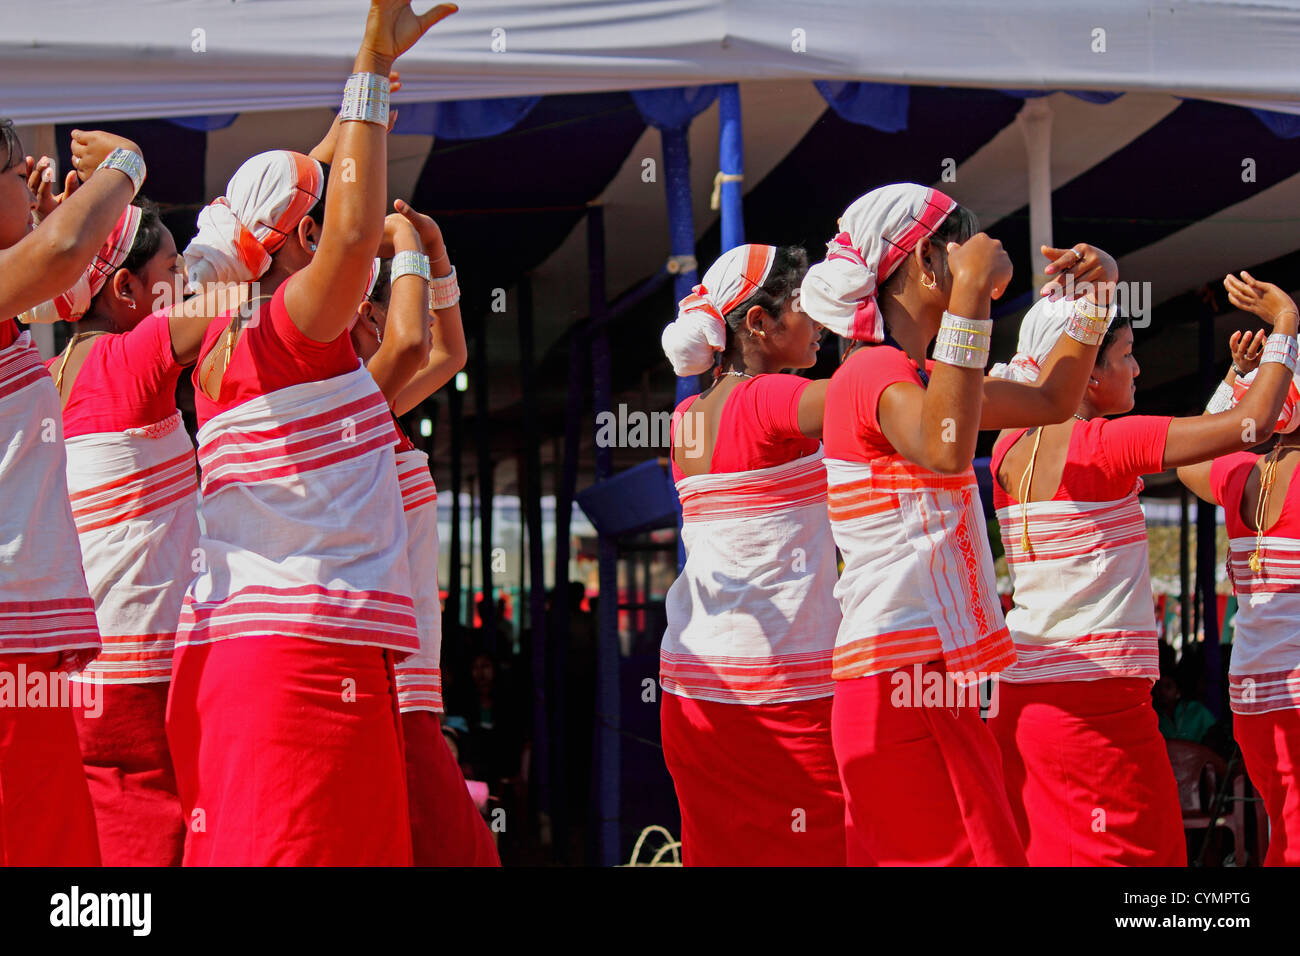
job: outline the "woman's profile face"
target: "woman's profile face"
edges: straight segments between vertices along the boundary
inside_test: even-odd
[[[174,304],[178,285],[184,285],[184,259],[178,252],[174,238],[169,229],[163,226],[160,244],[156,253],[144,264],[137,276],[146,292],[142,301],[137,297],[136,316],[139,320],[157,310],[170,308]]]
[[[36,207],[36,198],[28,187],[25,157],[20,150],[13,156],[9,155],[4,146],[0,145],[0,197],[0,248],[9,248],[21,240],[34,226],[33,214]]]
[[[770,346],[780,360],[782,368],[809,368],[816,364],[823,327],[812,319],[810,315],[799,308],[797,291],[786,302],[780,315],[774,322],[770,337]]]

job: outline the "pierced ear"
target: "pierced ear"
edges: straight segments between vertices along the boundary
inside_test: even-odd
[[[747,310],[744,323],[748,330],[753,334],[757,334],[763,331],[762,327],[764,320],[767,316],[767,312],[760,305],[754,305]]]
[[[108,280],[113,297],[121,301],[126,305],[133,307],[140,305],[144,285],[131,274],[127,269],[119,268]]]
[[[306,250],[313,252],[317,249],[317,242],[312,239],[312,233],[316,226],[314,219],[310,215],[306,215],[299,223],[297,229],[298,236],[301,246]]]

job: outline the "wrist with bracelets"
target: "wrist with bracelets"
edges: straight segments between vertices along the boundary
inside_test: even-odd
[[[427,282],[430,278],[429,261],[427,256],[422,252],[411,250],[403,250],[395,253],[391,261],[390,274],[390,286],[400,278],[409,275],[416,275]]]
[[[431,312],[452,307],[458,303],[461,295],[458,283],[455,267],[451,266],[450,271],[447,275],[430,279],[429,285],[430,303],[429,308]]]
[[[980,320],[961,317],[945,311],[935,341],[933,355],[934,361],[965,368],[984,369],[988,359],[993,321],[989,319]]]
[[[99,165],[97,169],[115,169],[127,175],[133,185],[134,191],[133,196],[138,194],[145,178],[146,169],[143,157],[137,152],[120,147],[114,149]]]
[[[357,121],[377,124],[387,127],[389,115],[390,97],[390,82],[387,76],[374,73],[355,73],[350,76],[346,84],[339,116],[340,122]]]
[[[1215,414],[1225,411],[1233,407],[1234,388],[1226,382],[1220,382],[1205,409],[1208,414]]]
[[[1261,364],[1272,362],[1285,365],[1291,372],[1295,372],[1297,364],[1297,358],[1300,353],[1300,347],[1295,336],[1274,332],[1267,337],[1261,357]]]
[[[1109,307],[1099,306],[1084,297],[1076,300],[1067,322],[1066,332],[1068,336],[1086,346],[1096,346],[1101,343],[1110,325],[1111,311]]]

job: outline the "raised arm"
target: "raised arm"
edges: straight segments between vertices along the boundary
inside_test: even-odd
[[[440,388],[466,365],[467,351],[459,302],[448,307],[435,310],[433,323],[428,327],[430,336],[426,362],[406,384],[391,403],[395,414],[404,415]],[[394,206],[416,229],[429,258],[432,277],[437,278],[451,273],[451,264],[440,229],[431,217],[415,211],[408,203],[398,199]],[[394,319],[390,303],[389,323]]]
[[[386,169],[387,110],[381,121],[341,118],[327,190],[325,222],[312,262],[289,278],[285,293],[286,313],[306,336],[318,342],[331,342],[346,331],[364,295],[373,254],[383,234],[387,186]],[[440,4],[421,16],[414,13],[409,3],[398,0],[372,0],[361,47],[354,61],[353,74],[375,74],[385,87],[395,59],[412,46],[432,25],[457,10],[453,4]]]
[[[36,228],[10,247],[0,250],[0,317],[13,317],[60,295],[74,286],[136,192],[136,185],[126,171],[98,166],[117,148],[140,155],[139,147],[129,140],[100,131],[72,131],[73,163],[85,184],[51,210]],[[28,194],[27,180],[32,171],[24,156],[7,157],[11,166],[2,175],[17,175],[23,182],[24,195]]]
[[[1279,361],[1264,361],[1258,365],[1254,380],[1240,402],[1229,410],[1173,420],[1166,441],[1164,465],[1178,468],[1179,479],[1201,499],[1214,503],[1210,479],[1211,460],[1223,455],[1250,448],[1271,438],[1293,381],[1293,370]],[[1273,325],[1273,334],[1295,338],[1300,318],[1295,302],[1276,285],[1260,282],[1243,271],[1240,278],[1226,275],[1224,282],[1232,305],[1254,313]],[[1251,349],[1257,338],[1239,333],[1232,340],[1234,363],[1254,363]]]
[[[384,335],[379,347],[366,366],[390,404],[397,411],[395,403],[403,390],[426,362],[429,345],[428,300],[428,283],[421,275],[405,272],[392,278]],[[387,217],[385,224],[385,246],[391,244],[395,267],[403,257],[424,256],[423,247],[419,234],[407,218],[395,214]]]
[[[1100,343],[1087,345],[1063,333],[1044,362],[1038,380],[1032,384],[990,377],[985,379],[981,430],[990,430],[1029,427],[1059,423],[1069,418],[1076,410],[1085,393],[1097,356]],[[1102,250],[1086,244],[1079,244],[1073,249],[1058,249],[1042,246],[1043,253],[1053,260],[1045,271],[1057,277],[1040,289],[1040,294],[1053,295],[1072,286],[1099,310],[1109,310],[1118,273],[1114,259]]]
[[[965,367],[937,360],[927,389],[906,381],[893,384],[881,393],[877,413],[884,436],[904,457],[930,470],[945,474],[958,474],[970,466],[973,459],[980,422],[984,378],[983,367]],[[1012,265],[1000,242],[981,232],[962,244],[949,243],[948,262],[954,280],[948,310],[955,317],[986,321],[990,311],[990,300],[1001,295],[1012,275]]]

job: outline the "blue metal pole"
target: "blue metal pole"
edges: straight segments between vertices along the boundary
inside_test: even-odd
[[[740,95],[737,84],[728,84],[721,87],[719,94],[720,127],[719,142],[719,168],[724,178],[720,185],[721,250],[725,252],[744,243],[743,200],[743,183],[737,177],[743,176],[743,138]]]

